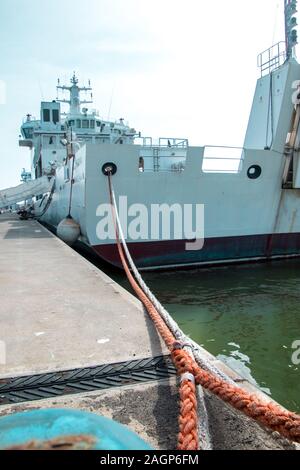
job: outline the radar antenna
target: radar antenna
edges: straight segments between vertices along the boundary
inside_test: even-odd
[[[89,80],[89,87],[79,87],[78,84],[79,81],[74,72],[72,77],[70,81],[72,86],[61,85],[59,78],[58,80],[57,91],[61,90],[62,91],[68,91],[70,94],[70,100],[64,99],[57,99],[58,102],[65,103],[70,105],[70,114],[76,114],[80,113],[80,106],[83,104],[92,104],[94,101],[86,100],[80,100],[80,92],[85,92],[92,91]]]

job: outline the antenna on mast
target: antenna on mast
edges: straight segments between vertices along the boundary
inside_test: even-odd
[[[61,85],[58,80],[57,90],[61,90],[63,93],[67,91],[70,95],[70,99],[57,99],[57,102],[65,103],[70,105],[70,114],[77,114],[81,112],[80,106],[83,104],[90,104],[94,101],[86,100],[80,100],[80,92],[85,92],[92,91],[89,80],[89,87],[81,87],[77,85],[79,81],[74,71],[72,78],[70,78],[71,86]]]
[[[286,51],[287,61],[294,56],[294,49],[298,42],[298,34],[295,28],[298,26],[297,19],[295,16],[297,13],[297,0],[284,0],[285,25],[285,31]]]
[[[107,121],[111,120],[110,119],[111,112],[113,99],[114,95],[115,86],[113,86],[113,87],[110,99],[109,107],[108,112]]]

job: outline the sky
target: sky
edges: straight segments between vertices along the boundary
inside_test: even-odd
[[[44,3],[39,0],[0,0],[0,124],[1,140],[0,157],[1,161],[0,190],[19,183],[21,168],[30,169],[30,157],[28,149],[18,147],[18,138],[23,117],[28,113],[38,117],[41,100],[52,100],[56,98],[57,77],[67,84],[74,70],[82,83],[87,84],[90,78],[93,88],[94,106],[103,118],[117,119],[122,117],[145,136],[188,138],[191,145],[223,145],[242,146],[259,70],[256,63],[258,54],[283,38],[283,0],[88,0],[52,0]]]

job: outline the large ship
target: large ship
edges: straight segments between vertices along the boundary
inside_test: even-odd
[[[43,222],[55,230],[67,216],[78,225],[78,239],[109,263],[120,266],[114,233],[108,227],[104,238],[104,226],[109,224],[109,215],[103,210],[110,203],[107,176],[103,170],[109,166],[113,174],[113,184],[125,227],[124,213],[133,220],[134,229],[124,231],[128,248],[138,267],[144,269],[164,268],[262,260],[300,255],[300,130],[300,67],[293,54],[297,40],[295,28],[296,0],[285,0],[286,39],[260,54],[258,60],[260,75],[257,84],[243,148],[213,147],[192,147],[185,138],[162,138],[155,141],[151,138],[144,137],[122,119],[116,122],[102,119],[97,111],[85,107],[92,102],[91,85],[80,87],[76,75],[72,77],[70,85],[57,84],[58,92],[63,95],[52,101],[41,103],[40,118],[35,120],[29,113],[21,126],[20,146],[29,148],[32,153],[32,181],[25,171],[25,183],[18,188],[0,192],[3,207],[19,200],[33,197],[34,214]],[[202,232],[203,243],[197,243],[198,233],[187,234],[182,228],[182,217],[176,217],[176,209],[203,205],[205,222]],[[152,221],[153,207],[160,208],[162,204],[169,209],[171,227],[165,228],[166,220]],[[62,113],[62,106],[69,106],[67,113]]]

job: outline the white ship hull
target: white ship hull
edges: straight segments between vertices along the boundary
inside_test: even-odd
[[[138,168],[139,148],[131,146],[115,147],[108,145],[87,145],[81,149],[77,158],[80,162],[75,171],[73,192],[72,217],[80,224],[83,241],[93,248],[102,258],[114,264],[119,265],[115,239],[102,241],[97,238],[97,225],[101,219],[96,215],[99,204],[109,203],[108,181],[101,171],[102,165],[111,160],[119,167],[113,179],[116,196],[127,196],[128,206],[138,203],[150,208],[150,204],[159,204],[163,201],[171,206],[176,203],[185,204],[205,204],[205,243],[203,249],[198,251],[186,251],[186,240],[163,240],[135,241],[128,239],[130,251],[140,267],[153,267],[222,262],[233,260],[264,258],[300,254],[300,191],[280,189],[284,165],[284,160],[280,154],[268,151],[246,151],[242,172],[235,174],[210,174],[201,172],[203,152],[203,148],[189,148],[184,172],[151,173],[141,173]],[[42,220],[55,227],[67,214],[69,197],[70,183],[65,183],[62,169],[56,175],[56,188],[51,205]],[[254,164],[261,166],[262,174],[258,180],[250,180],[247,174],[248,168]]]

